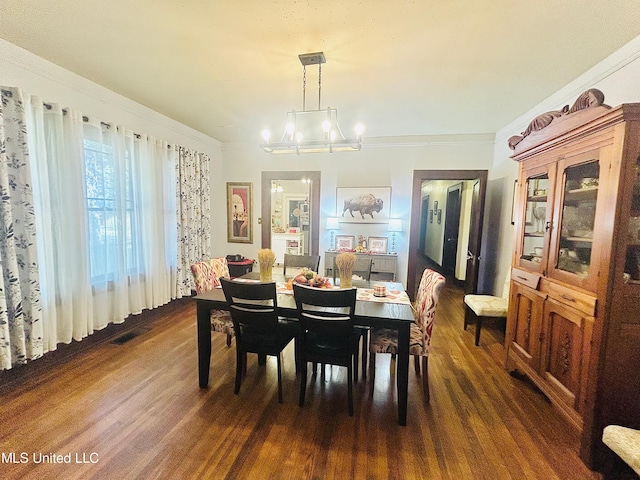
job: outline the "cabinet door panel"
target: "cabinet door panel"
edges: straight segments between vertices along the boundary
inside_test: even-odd
[[[518,240],[515,254],[517,265],[529,271],[538,273],[545,274],[546,260],[548,252],[549,236],[549,227],[552,216],[555,176],[556,169],[555,164],[548,164],[523,170],[519,179],[517,216],[521,217],[515,222],[519,225]]]
[[[582,405],[586,384],[586,373],[589,361],[591,337],[593,318],[548,298],[545,303],[544,316],[545,320],[544,331],[542,366],[541,370],[551,387],[566,404],[582,413]]]
[[[601,172],[607,168],[603,148],[565,158],[558,163],[558,169],[554,215],[548,273],[549,277],[590,290],[595,291],[597,280],[597,261],[599,257],[596,247],[599,233],[597,211],[603,197],[600,192],[605,186],[601,184]]]
[[[532,369],[537,371],[539,367],[541,346],[540,341],[540,321],[542,317],[544,296],[534,290],[512,281],[511,287],[510,300],[509,319],[510,351],[516,355]]]

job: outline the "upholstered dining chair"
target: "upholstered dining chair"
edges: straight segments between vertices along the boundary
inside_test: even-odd
[[[464,322],[464,331],[469,323],[475,318],[476,323],[475,338],[475,345],[478,346],[480,341],[480,336],[482,324],[485,319],[498,318],[506,318],[508,311],[508,306],[510,287],[510,269],[505,278],[501,297],[491,295],[475,294],[468,294],[464,296],[465,311]]]
[[[287,276],[287,268],[289,268],[291,275],[291,269],[294,268],[297,270],[305,267],[317,273],[318,271],[320,260],[320,255],[302,255],[284,254],[283,275]]]
[[[246,370],[247,353],[253,353],[266,356],[275,356],[277,361],[278,401],[282,404],[282,350],[295,338],[295,333],[280,324],[277,309],[276,287],[275,282],[239,282],[221,278],[221,283],[230,311],[234,326],[236,342],[236,372],[234,393],[239,394],[242,378]]]
[[[207,261],[196,262],[190,266],[194,281],[197,294],[208,291],[220,286],[219,279],[224,277],[229,278],[228,266],[226,267],[226,260],[223,256],[222,259],[219,258]],[[227,335],[226,344],[230,346],[234,331],[233,323],[229,312],[221,310],[211,310],[211,327],[212,331],[222,333]],[[215,260],[215,266],[211,264]],[[225,273],[225,267],[227,268]]]
[[[356,289],[321,289],[294,284],[293,290],[300,323],[300,338],[299,342],[301,366],[301,378],[299,403],[300,407],[304,406],[307,383],[307,371],[309,362],[347,367],[348,401],[349,416],[353,416],[353,365],[356,360],[358,335],[354,328],[353,318],[356,300]]]
[[[429,402],[430,397],[428,379],[428,359],[437,303],[439,299],[440,292],[445,282],[445,278],[433,270],[425,269],[422,276],[414,304],[414,322],[411,326],[409,354],[414,356],[415,371],[420,374],[420,358],[422,358],[422,382],[425,401]],[[381,328],[383,329],[372,329],[369,345],[371,377],[371,393],[373,394],[375,378],[375,362],[376,354],[380,353],[397,354],[398,350],[398,338],[396,330]]]

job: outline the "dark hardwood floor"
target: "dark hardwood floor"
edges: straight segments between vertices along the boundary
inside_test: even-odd
[[[577,456],[578,435],[530,383],[510,376],[502,366],[504,355],[502,325],[485,324],[479,348],[474,346],[473,328],[463,331],[462,289],[448,285],[440,298],[429,364],[431,402],[424,404],[420,381],[411,365],[407,427],[398,426],[392,362],[385,354],[378,357],[374,396],[370,397],[368,380],[355,385],[355,416],[347,416],[345,368],[327,367],[324,376],[311,377],[305,408],[298,407],[298,378],[295,374],[292,343],[285,349],[283,374],[284,404],[277,404],[276,358],[269,358],[263,367],[251,356],[239,396],[233,394],[235,350],[225,346],[225,335],[214,334],[210,387],[198,389],[195,308],[193,303],[154,319],[147,330],[124,344],[101,343],[47,372],[41,372],[2,391],[0,418],[0,478],[131,479],[173,478],[299,479],[597,479],[601,476],[587,469]],[[58,463],[36,463],[43,455],[63,455]]]

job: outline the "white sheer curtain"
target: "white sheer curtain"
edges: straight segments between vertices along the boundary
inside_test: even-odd
[[[94,122],[84,122],[80,113],[54,104],[45,105],[38,97],[30,97],[28,130],[32,132],[30,146],[37,165],[34,180],[36,194],[36,212],[41,274],[45,351],[55,350],[57,343],[79,340],[111,323],[122,323],[129,314],[156,307],[178,297],[176,271],[176,224],[175,177],[173,153],[166,145],[149,136],[139,136],[121,127]]]

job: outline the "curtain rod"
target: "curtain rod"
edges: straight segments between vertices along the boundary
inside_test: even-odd
[[[111,127],[111,125],[107,123],[101,121],[100,124],[102,127],[109,128]],[[85,123],[89,122],[89,117],[84,115],[83,114],[82,119]],[[43,104],[49,111],[52,107],[52,105],[47,103],[43,103]],[[134,132],[135,139],[139,139],[143,136],[142,135]],[[65,116],[67,113],[67,109],[63,108],[62,111]],[[172,145],[168,144],[167,143],[167,148],[172,148]]]

